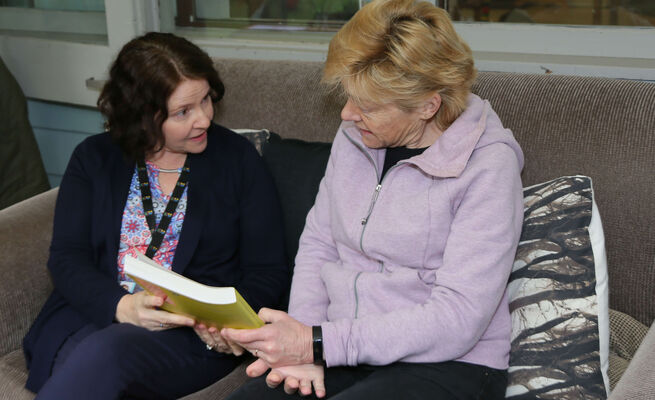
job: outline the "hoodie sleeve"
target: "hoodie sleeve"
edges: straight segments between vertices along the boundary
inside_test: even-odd
[[[332,179],[334,167],[335,148],[339,145],[339,135],[336,136],[327,165],[325,174],[319,185],[319,189],[314,205],[310,210],[306,219],[305,226],[300,238],[298,253],[296,257],[289,303],[289,314],[305,324],[310,325],[317,325],[327,320],[327,310],[329,302],[327,291],[320,274],[321,268],[325,263],[338,260],[336,245],[332,236],[330,216],[330,198],[332,194]]]
[[[477,150],[471,159],[471,164],[460,177],[447,181],[452,209],[452,222],[444,251],[442,266],[436,272],[436,280],[428,300],[424,303],[376,315],[367,315],[357,319],[343,319],[322,323],[324,344],[327,366],[368,364],[383,365],[398,361],[422,361],[421,356],[429,351],[432,361],[444,361],[462,358],[476,345],[489,326],[491,319],[504,304],[503,299],[521,231],[523,212],[520,172],[522,160],[518,160],[515,151],[505,144],[495,144]],[[499,365],[507,360],[498,360]]]

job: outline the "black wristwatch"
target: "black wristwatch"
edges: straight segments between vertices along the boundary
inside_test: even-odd
[[[312,326],[312,331],[313,353],[313,363],[316,365],[324,365],[323,352],[323,344],[322,329],[320,325],[316,326]]]

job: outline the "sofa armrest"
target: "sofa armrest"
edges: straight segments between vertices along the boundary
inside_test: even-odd
[[[655,367],[655,334],[655,323],[652,324],[646,336],[642,342],[625,372],[610,396],[610,400],[629,399],[651,399],[655,398]]]
[[[46,266],[51,238],[55,202],[58,189],[52,189],[11,206],[0,211],[0,338],[0,356],[20,348],[22,339],[31,325],[46,299],[52,290],[52,286]]]

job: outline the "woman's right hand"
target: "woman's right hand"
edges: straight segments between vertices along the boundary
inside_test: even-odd
[[[156,331],[185,326],[192,327],[195,322],[192,318],[163,311],[157,308],[163,305],[165,300],[159,296],[149,295],[145,290],[137,293],[124,295],[119,301],[116,311],[116,321],[123,323],[130,323],[134,325],[140,326],[152,331]]]
[[[313,362],[312,337],[312,327],[304,324],[290,316],[286,312],[265,308],[259,310],[258,316],[267,324],[259,328],[253,329],[241,329],[223,328],[220,332],[223,338],[239,345],[260,359],[249,366],[249,373],[257,374],[252,376],[262,375],[267,369],[290,365],[300,365]]]

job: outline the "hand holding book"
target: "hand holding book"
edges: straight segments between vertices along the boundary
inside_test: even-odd
[[[125,273],[149,293],[165,299],[160,308],[172,313],[192,318],[199,324],[209,327],[214,327],[219,330],[225,327],[240,329],[258,328],[264,325],[264,323],[241,296],[234,287],[213,287],[201,284],[172,271],[166,270],[144,255],[139,254],[136,258],[129,256],[125,258]]]
[[[121,298],[117,306],[116,315],[116,320],[120,322],[133,324],[153,331],[162,330],[184,326],[193,327],[195,323],[193,318],[181,315],[174,314],[158,309],[164,302],[163,297],[150,294],[144,291],[133,294],[127,294]]]
[[[197,324],[193,327],[195,332],[206,345],[208,350],[214,350],[218,352],[230,354],[234,354],[238,356],[242,355],[244,352],[244,348],[234,342],[231,341],[224,337],[218,329],[214,327],[208,327],[203,324]]]

